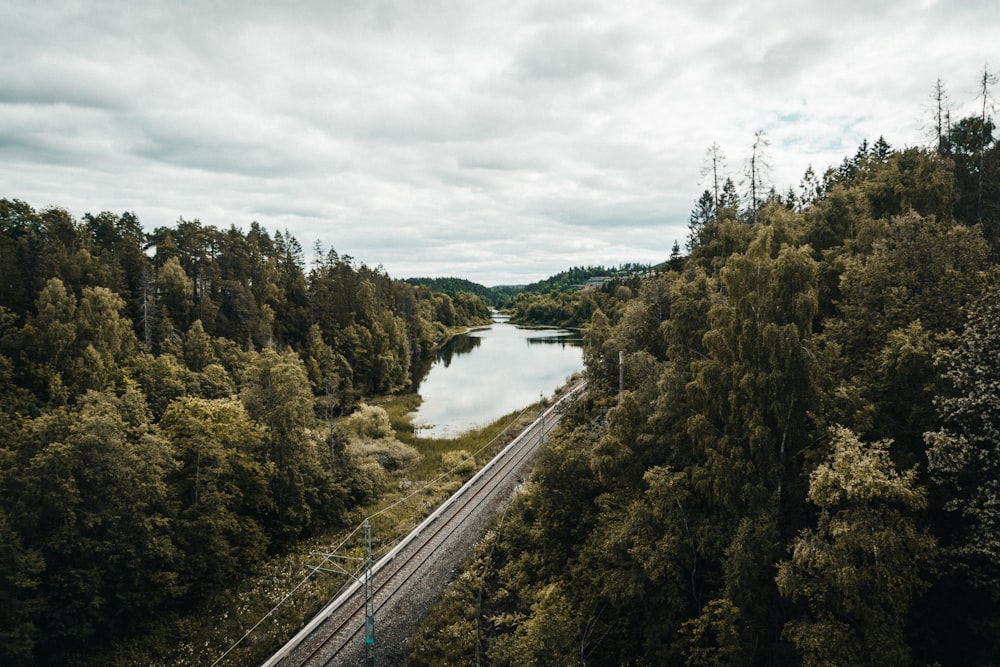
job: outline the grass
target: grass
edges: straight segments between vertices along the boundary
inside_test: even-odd
[[[416,448],[424,458],[410,470],[418,479],[421,474],[430,479],[441,471],[442,459],[447,453],[462,451],[474,453],[477,466],[483,465],[518,432],[538,416],[537,404],[504,416],[493,423],[451,439],[422,438],[418,436],[411,420],[411,413],[419,407],[421,400],[419,396],[411,394],[387,397],[372,403],[386,410],[397,439]],[[505,432],[509,437],[503,439]]]
[[[370,402],[385,409],[398,439],[420,450],[422,459],[391,477],[391,486],[375,503],[355,509],[349,527],[303,542],[286,554],[272,558],[237,586],[186,614],[167,615],[146,632],[106,647],[94,649],[74,664],[86,666],[163,665],[187,664],[221,666],[259,664],[274,652],[347,584],[350,577],[316,570],[315,566],[325,565],[321,552],[361,558],[364,554],[364,536],[359,524],[370,517],[373,551],[376,557],[388,551],[538,415],[538,405],[510,414],[485,427],[452,439],[418,438],[409,416],[421,402],[417,394],[382,397]]]

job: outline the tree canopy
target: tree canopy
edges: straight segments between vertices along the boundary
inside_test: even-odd
[[[548,439],[531,482],[469,566],[412,643],[414,665],[478,655],[484,664],[676,664],[695,665],[994,664],[1000,649],[996,435],[998,291],[996,193],[998,148],[991,125],[974,116],[944,129],[939,147],[895,149],[880,136],[819,178],[810,166],[797,194],[754,193],[741,201],[719,172],[692,211],[687,257],[674,257],[658,275],[590,292],[523,297],[513,307],[525,319],[580,323],[584,333],[588,394],[565,412],[560,431]],[[435,640],[446,622],[457,630],[447,648]]]
[[[62,664],[81,649],[137,630],[163,613],[185,609],[234,585],[267,556],[347,520],[355,506],[377,493],[386,477],[364,456],[345,448],[330,426],[335,417],[350,413],[365,395],[405,391],[439,344],[456,328],[489,322],[489,310],[474,293],[449,295],[399,281],[330,250],[319,254],[307,272],[299,243],[288,233],[269,233],[254,222],[247,232],[231,227],[225,231],[191,219],[145,233],[133,213],[86,215],[78,222],[59,208],[36,211],[21,201],[0,199],[0,429],[0,538],[4,557],[0,569],[0,659],[7,664]]]

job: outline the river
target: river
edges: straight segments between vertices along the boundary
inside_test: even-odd
[[[414,415],[413,422],[419,436],[427,438],[454,438],[465,432],[488,424],[505,415],[537,402],[542,395],[549,396],[573,374],[583,369],[582,348],[579,333],[558,329],[528,329],[498,321],[489,327],[474,330],[454,338],[441,350],[426,376],[416,388],[423,401]]]

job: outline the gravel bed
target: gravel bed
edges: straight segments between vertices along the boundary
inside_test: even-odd
[[[530,473],[532,458],[524,463],[516,473],[509,476],[463,523],[408,582],[403,594],[398,593],[379,607],[375,615],[376,664],[380,666],[404,665],[406,644],[416,631],[428,612],[457,574],[460,564],[471,555],[474,547],[482,538],[495,516],[513,499],[522,483]],[[363,646],[358,646],[356,651],[350,652],[345,664],[360,665],[364,663]]]

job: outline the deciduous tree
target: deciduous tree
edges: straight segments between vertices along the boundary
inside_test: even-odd
[[[168,406],[160,422],[161,431],[171,444],[176,470],[168,477],[179,504],[174,538],[184,554],[183,570],[189,581],[198,582],[208,590],[191,592],[196,595],[216,590],[235,581],[242,572],[260,561],[266,551],[267,541],[261,524],[274,510],[266,488],[272,467],[263,461],[261,429],[253,423],[239,399],[231,398],[213,400],[183,396]]]
[[[110,392],[87,392],[76,404],[54,410],[26,423],[18,436],[19,444],[5,488],[12,502],[10,518],[28,552],[20,556],[38,578],[38,593],[44,601],[34,621],[47,638],[41,655],[56,661],[59,652],[105,636],[109,631],[130,629],[134,613],[144,614],[180,593],[179,560],[171,529],[169,496],[165,480],[172,468],[167,446],[152,429],[142,393],[128,387],[120,396]],[[44,575],[30,564],[33,557],[40,557],[45,565]]]
[[[786,624],[784,634],[802,655],[805,665],[855,664],[860,665],[909,665],[909,652],[904,633],[907,614],[914,596],[926,587],[925,570],[935,551],[935,541],[917,523],[912,515],[926,507],[926,493],[916,483],[916,469],[898,472],[889,458],[889,441],[863,443],[849,430],[839,426],[832,431],[832,451],[828,460],[811,473],[808,498],[820,511],[816,529],[805,529],[793,543],[791,559],[780,563],[776,582],[783,596],[807,602],[808,612]]]
[[[343,503],[343,490],[336,485],[329,469],[323,466],[325,445],[318,431],[314,400],[305,366],[299,357],[290,350],[280,352],[269,348],[256,355],[249,361],[242,380],[240,396],[250,416],[264,427],[260,462],[268,464],[268,486],[275,512],[265,518],[264,524],[269,534],[281,545],[341,517],[339,513]]]
[[[950,562],[974,587],[988,590],[1000,601],[1000,517],[1000,450],[996,447],[1000,439],[1000,293],[994,288],[971,308],[965,330],[954,348],[941,351],[937,361],[951,390],[937,399],[937,408],[943,423],[940,429],[927,433],[929,471],[938,486],[948,494],[944,508],[952,517],[943,546]]]

